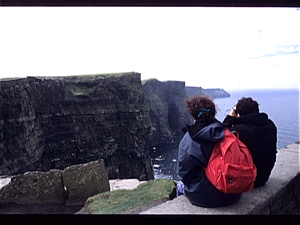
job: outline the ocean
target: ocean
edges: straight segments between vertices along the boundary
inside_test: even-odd
[[[251,90],[227,90],[231,95],[231,97],[214,99],[214,102],[217,108],[216,118],[222,122],[225,117],[241,97],[251,97],[259,103],[260,112],[264,112],[268,114],[269,118],[274,122],[277,128],[277,149],[281,149],[288,145],[294,143],[300,139],[299,126],[299,89],[269,89],[264,90],[258,89],[253,89]],[[178,136],[178,143],[174,143],[173,145],[163,146],[158,146],[150,151],[155,174],[155,178],[171,179],[178,180],[177,173],[177,163],[178,145],[182,136]]]

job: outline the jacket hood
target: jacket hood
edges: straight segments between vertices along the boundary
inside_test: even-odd
[[[255,114],[244,115],[240,117],[234,119],[232,124],[238,125],[239,124],[247,124],[258,125],[262,125],[266,123],[267,123],[268,119],[268,115],[265,113],[253,113]]]
[[[225,129],[224,125],[217,120],[213,120],[215,121],[206,122],[198,121],[197,120],[195,124],[191,126],[187,126],[186,128],[191,138],[195,141],[214,141],[212,142],[218,141],[224,139],[225,133],[224,131]]]

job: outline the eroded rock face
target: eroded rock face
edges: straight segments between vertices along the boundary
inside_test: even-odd
[[[188,114],[184,100],[186,98],[185,87],[185,82],[177,81],[171,81],[161,82],[155,79],[150,79],[143,84],[143,88],[145,93],[145,104],[149,105],[150,111],[150,116],[152,123],[152,127],[150,136],[150,140],[151,146],[155,146],[161,144],[167,144],[172,142],[173,134],[177,132],[181,132],[180,130],[185,127],[185,124],[189,122],[190,115]]]
[[[0,203],[5,203],[28,204],[64,204],[64,191],[62,177],[62,172],[64,171],[54,169],[47,172],[40,172],[36,171],[34,172],[30,172],[12,177],[10,182],[0,190]]]
[[[104,160],[109,179],[124,178],[138,178],[142,176],[149,180],[154,178],[153,169],[150,156],[148,152],[151,124],[148,107],[144,104],[144,96],[139,73],[129,73],[60,77],[30,77],[19,79],[1,81],[0,100],[1,107],[0,118],[0,175],[13,175],[23,173],[27,171],[47,171],[53,169],[63,169],[69,166],[94,161],[100,158]]]
[[[212,89],[204,89],[200,87],[194,87],[189,86],[185,87],[187,97],[188,97],[192,96],[196,94],[208,96],[214,99],[215,98],[223,98],[230,97],[231,95],[223,89],[216,88]]]
[[[168,110],[169,108],[168,116],[168,120],[170,128],[173,132],[180,132],[182,128],[184,128],[186,124],[187,122],[188,124],[190,117],[191,119],[190,115],[187,110],[185,101],[184,100],[186,99],[185,82],[177,81],[165,81],[167,82],[162,82],[164,83],[166,96],[168,103]]]
[[[86,164],[78,165],[71,166],[66,168],[63,173],[63,180],[64,186],[66,190],[66,197],[65,202],[67,206],[75,206],[84,205],[87,198],[103,192],[110,191],[110,187],[106,170],[103,161],[99,162],[91,162]]]

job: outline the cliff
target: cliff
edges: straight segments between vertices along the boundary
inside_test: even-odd
[[[12,175],[23,173],[27,171],[47,171],[51,169],[63,169],[68,166],[90,162],[102,158],[107,169],[109,179],[122,178],[138,178],[150,179],[154,178],[151,160],[148,150],[151,124],[148,107],[144,103],[144,96],[139,73],[131,72],[132,73],[107,74],[61,77],[29,77],[21,79],[5,80],[0,81],[0,104],[1,109],[0,120],[0,174]]]
[[[222,89],[217,88],[215,89],[204,89],[200,87],[195,87],[187,86],[186,88],[185,86],[186,92],[187,97],[189,97],[196,94],[209,96],[213,98],[221,98],[230,97],[231,95],[229,93]]]
[[[230,97],[229,93],[222,89],[204,89],[200,87],[195,87],[185,86],[185,82],[181,81],[168,81],[162,82],[155,79],[143,80],[143,87],[145,95],[145,104],[149,106],[150,112],[150,117],[152,122],[152,126],[150,134],[150,145],[154,147],[154,146],[162,144],[169,144],[181,137],[177,135],[184,126],[192,122],[192,118],[187,111],[184,99],[185,99],[196,94],[210,96],[213,98]]]
[[[186,96],[187,98],[196,94],[198,94],[202,96],[206,94],[204,94],[204,89],[201,87],[196,87],[186,86],[185,88],[186,92]]]
[[[185,89],[185,82],[177,81],[171,81],[161,82],[156,79],[152,79],[143,81],[143,88],[145,95],[145,104],[149,106],[150,112],[150,117],[152,122],[152,126],[150,134],[150,145],[155,146],[161,144],[167,144],[173,142],[174,134],[178,133],[185,125],[189,117],[184,100],[186,96]]]

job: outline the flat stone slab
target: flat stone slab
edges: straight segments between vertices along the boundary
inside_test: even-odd
[[[297,211],[297,207],[299,206],[299,185],[300,181],[299,164],[299,144],[295,143],[286,147],[286,148],[278,150],[277,159],[274,168],[268,181],[263,187],[253,189],[251,192],[244,193],[238,202],[230,206],[214,208],[206,208],[193,205],[190,202],[185,196],[181,196],[140,213],[141,214],[275,214],[278,212],[289,214],[290,209]],[[298,207],[298,212],[300,211]]]
[[[29,204],[60,204],[64,203],[64,193],[62,177],[62,171],[54,169],[47,172],[40,172],[36,171],[32,172],[28,172],[23,174],[14,176],[11,178],[7,178],[1,179],[0,198],[0,203],[6,203]]]
[[[110,190],[107,172],[104,163],[102,159],[98,161],[91,162],[85,164],[75,165],[68,167],[64,170],[62,175],[63,179],[63,183],[66,190],[65,204],[68,206],[77,206],[84,205],[86,200],[90,197]]]
[[[134,189],[140,185],[140,184],[146,182],[144,181],[140,181],[137,179],[116,179],[112,180],[109,180],[110,187],[110,191],[122,189],[130,189],[128,190]]]
[[[11,179],[12,178],[0,178],[0,190],[5,186],[10,183]]]

